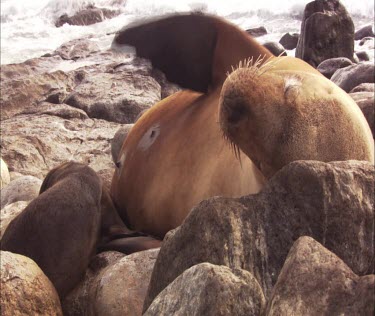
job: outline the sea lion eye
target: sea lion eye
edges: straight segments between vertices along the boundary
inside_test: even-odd
[[[228,108],[228,121],[231,123],[236,123],[242,119],[246,114],[247,113],[247,109],[245,105],[241,103],[236,103],[229,107]]]
[[[119,170],[121,166],[121,162],[119,161],[115,163],[115,165]]]

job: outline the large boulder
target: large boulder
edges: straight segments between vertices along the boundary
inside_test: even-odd
[[[224,266],[216,266],[209,263],[202,263],[192,267],[185,271],[179,276],[155,298],[151,305],[143,315],[148,316],[171,315],[210,315],[214,316],[219,315],[252,315],[256,316],[260,315],[264,308],[265,300],[263,293],[256,279],[247,271],[239,269],[232,270]]]
[[[299,34],[297,33],[287,33],[283,35],[279,41],[279,42],[284,48],[288,50],[292,50],[296,48],[298,43],[299,38]]]
[[[259,194],[236,199],[217,197],[204,201],[194,208],[180,227],[166,235],[154,268],[145,305],[146,309],[159,293],[179,275],[192,266],[204,262],[247,270],[255,276],[267,297],[275,283],[289,251],[295,240],[304,235],[311,236],[341,258],[356,274],[363,275],[373,272],[374,248],[374,168],[372,163],[353,161],[325,163],[314,161],[298,161],[286,166],[274,176]]]
[[[375,35],[373,31],[373,25],[369,25],[365,26],[356,31],[355,34],[354,39],[357,40],[361,40],[366,37],[375,37]]]
[[[96,171],[107,169],[113,169],[113,164],[110,153],[111,149],[111,141],[118,128],[118,124],[95,119],[87,119],[83,120],[78,118],[64,119],[53,115],[39,114],[22,115],[6,120],[2,122],[2,134],[1,141],[2,155],[9,163],[9,169],[25,174],[31,175],[43,179],[49,170],[58,165],[69,160],[73,160],[89,164]]]
[[[97,8],[90,4],[86,9],[81,10],[72,16],[65,14],[59,17],[55,23],[55,27],[60,27],[65,24],[74,25],[89,25],[101,22],[106,19],[110,19],[120,14],[120,11],[111,10],[104,8]]]
[[[290,251],[273,290],[272,295],[268,303],[266,316],[309,315],[355,315],[372,316],[374,311],[375,275],[369,275],[360,277],[353,273],[351,269],[339,258],[310,237],[301,237],[294,244]]]
[[[10,183],[10,175],[8,167],[4,160],[1,157],[0,162],[0,190],[2,189]]]
[[[362,83],[374,83],[374,65],[371,61],[353,65],[343,68],[339,69],[335,72],[331,78],[331,80],[345,91],[348,92],[358,85]]]
[[[372,132],[373,136],[375,136],[374,121],[374,92],[357,92],[353,93],[350,93],[350,95],[361,109],[369,125]]]
[[[1,209],[0,218],[0,241],[6,229],[12,220],[17,216],[25,209],[29,202],[24,201],[20,201],[8,205],[4,207]]]
[[[350,59],[342,57],[338,57],[336,58],[332,58],[325,60],[318,65],[317,70],[329,79],[330,79],[335,72],[339,69],[347,67],[353,65],[353,63]]]
[[[302,22],[300,36],[296,50],[296,56],[304,60],[316,68],[322,61],[330,58],[339,57],[345,57],[352,60],[354,52],[354,24],[348,12],[339,0],[315,0],[306,5]]]
[[[63,303],[64,315],[72,316],[73,315],[101,316],[111,315],[115,316],[126,315],[131,316],[142,315],[142,309],[152,271],[159,249],[150,250],[139,252],[114,260],[103,268],[97,269],[91,268],[91,272],[87,273],[85,278],[80,285],[70,293]],[[102,254],[97,256],[104,256]]]
[[[10,182],[8,186],[1,190],[1,209],[6,206],[13,203],[20,201],[31,201],[39,195],[39,191],[42,183],[42,180],[33,176],[22,176]]]
[[[28,315],[41,315],[62,316],[62,312],[59,298],[55,289],[51,283],[34,261],[24,256],[5,251],[1,251],[1,289],[0,293],[1,311],[1,316]]]

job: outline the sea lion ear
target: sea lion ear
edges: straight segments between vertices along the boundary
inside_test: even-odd
[[[149,59],[155,67],[164,72],[168,80],[177,84],[184,88],[206,93],[212,82],[212,68],[216,43],[217,33],[214,21],[214,17],[197,14],[186,14],[184,15],[176,15],[150,20],[144,21],[140,24],[127,26],[117,33],[112,44],[112,48],[119,49],[126,46],[131,46],[135,47],[137,56]]]

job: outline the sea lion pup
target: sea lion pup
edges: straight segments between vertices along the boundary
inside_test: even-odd
[[[8,226],[1,241],[1,250],[4,250],[24,255],[34,260],[54,285],[61,299],[82,279],[91,257],[96,253],[96,245],[100,231],[100,206],[102,187],[101,180],[91,168],[83,164],[68,162],[51,170],[43,181],[40,191],[40,195],[29,204]]]
[[[191,209],[202,200],[217,195],[235,197],[259,192],[267,178],[277,169],[295,158],[324,160],[333,158],[337,160],[367,158],[367,154],[357,155],[357,151],[341,151],[344,142],[353,148],[359,140],[363,150],[367,153],[372,149],[365,136],[360,136],[368,127],[358,128],[356,135],[348,135],[344,130],[349,125],[366,125],[358,111],[353,109],[356,114],[344,125],[335,128],[335,133],[341,132],[349,138],[331,136],[328,130],[311,128],[302,133],[297,128],[305,129],[293,120],[293,128],[289,126],[288,113],[280,113],[278,107],[285,103],[285,96],[292,98],[294,91],[290,80],[280,97],[272,91],[281,83],[271,78],[270,84],[260,82],[263,77],[250,84],[238,85],[245,93],[238,91],[244,97],[261,94],[274,96],[272,102],[262,105],[268,106],[269,114],[262,122],[262,130],[268,132],[254,142],[243,141],[234,128],[230,132],[228,120],[241,122],[242,130],[250,139],[255,127],[246,125],[248,114],[241,111],[248,106],[236,106],[237,102],[235,73],[232,77],[232,92],[226,95],[221,90],[228,73],[242,61],[251,58],[258,60],[257,67],[270,58],[278,59],[243,31],[222,19],[212,16],[186,14],[167,17],[126,27],[115,36],[113,47],[117,49],[130,45],[135,47],[138,56],[150,59],[153,65],[165,73],[167,79],[189,90],[179,92],[161,101],[147,111],[135,124],[122,146],[111,186],[111,194],[121,217],[131,228],[162,237],[170,230],[180,225]],[[303,76],[304,80],[323,83],[314,85],[318,90],[304,88],[315,101],[321,101],[322,86],[326,86],[325,95],[330,91],[341,95],[334,100],[339,101],[348,97],[328,83],[317,71],[307,64],[291,57],[278,64],[279,70]],[[309,156],[313,147],[309,143],[310,133],[328,139],[314,144],[327,146],[316,154]],[[219,107],[219,96],[232,110],[226,114]],[[293,137],[306,137],[301,141],[293,147],[289,146]],[[283,139],[283,128],[291,130],[288,142]],[[304,101],[302,93],[292,109],[299,112],[299,102]],[[267,153],[278,155],[282,151],[281,158],[267,157]],[[324,118],[324,106],[316,119]],[[231,147],[225,138],[229,138],[236,145]],[[339,111],[335,115],[352,117]],[[351,109],[356,106],[352,103],[345,101]],[[325,155],[330,149],[336,152],[331,155]],[[262,150],[277,145],[277,149]],[[263,154],[251,154],[252,149]],[[316,142],[320,137],[311,135]],[[257,166],[265,171],[263,176]],[[308,110],[307,103],[301,109]],[[265,100],[257,97],[256,102]],[[345,112],[346,105],[340,109]],[[335,123],[342,124],[338,118]],[[307,145],[309,150],[304,154]],[[299,155],[291,151],[299,151]],[[247,118],[241,121],[242,116]]]

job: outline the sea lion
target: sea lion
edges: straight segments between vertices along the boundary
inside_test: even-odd
[[[295,159],[339,160],[362,159],[373,161],[373,145],[368,136],[367,124],[353,102],[348,101],[349,97],[329,82],[316,70],[304,62],[291,57],[277,58],[251,38],[246,32],[218,17],[192,14],[184,14],[167,17],[126,27],[115,36],[113,47],[118,50],[129,45],[135,47],[138,56],[150,59],[153,65],[163,71],[168,79],[189,90],[178,92],[159,102],[140,117],[123,143],[116,166],[111,188],[111,194],[122,219],[133,228],[162,237],[170,230],[180,225],[193,206],[206,198],[218,195],[235,197],[258,192],[270,176],[285,164]],[[313,112],[308,115],[310,119],[323,120],[326,108],[330,118],[334,116],[332,105],[342,102],[336,115],[334,130],[327,124],[312,123],[309,128],[302,125],[309,121],[301,119],[314,101],[322,102],[311,107],[320,113],[316,118]],[[252,81],[241,84],[242,72],[252,67],[242,67],[250,57],[260,74]],[[267,69],[260,66],[268,61],[276,61],[268,66],[276,68],[263,77],[261,72]],[[294,78],[300,78],[304,83],[303,90],[294,89],[299,83]],[[226,78],[241,61],[245,61],[237,72]],[[250,121],[253,107],[261,108]],[[324,146],[324,150],[313,151],[317,146]],[[258,103],[252,106],[246,98]],[[302,99],[306,91],[309,99]],[[277,77],[284,73],[284,80]],[[301,111],[300,118],[295,114]],[[288,131],[285,138],[284,129]],[[335,97],[327,97],[333,93]]]

